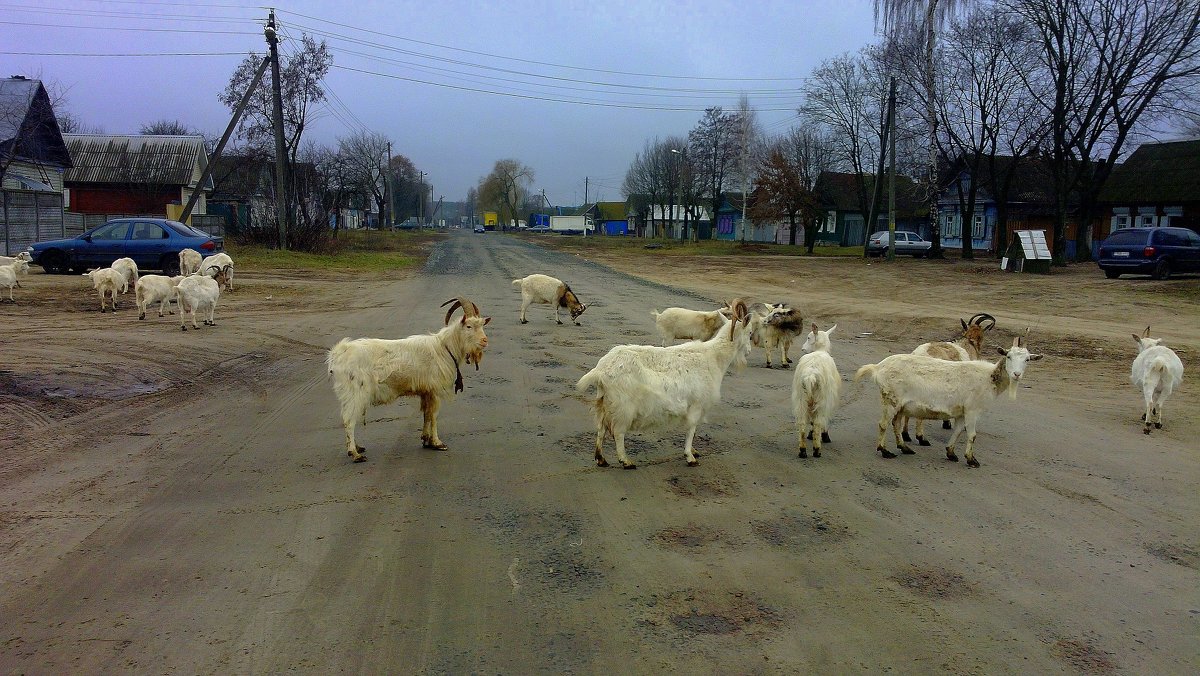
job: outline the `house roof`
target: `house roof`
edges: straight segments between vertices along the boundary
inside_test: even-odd
[[[48,94],[40,81],[22,78],[0,78],[0,155],[13,154],[17,157],[35,162],[66,168],[72,166],[71,158],[59,129]]]
[[[607,201],[605,202],[597,202],[596,205],[599,215],[599,219],[603,221],[618,221],[627,219],[626,202],[615,202]]]
[[[1115,168],[1101,192],[1100,201],[1112,203],[1176,203],[1200,201],[1200,139],[1194,140],[1142,144],[1122,165]]]
[[[199,136],[66,134],[65,139],[75,166],[66,172],[63,182],[76,184],[85,183],[173,185],[184,186],[193,184],[194,178],[207,166],[207,155],[203,139]],[[211,176],[203,188],[213,190]]]
[[[857,174],[851,173],[824,171],[819,176],[817,182],[817,191],[821,194],[825,207],[842,211],[861,212],[858,194]],[[929,207],[925,204],[922,186],[908,177],[897,175],[896,180],[897,215],[902,217],[927,216]],[[863,176],[868,199],[873,195],[875,176],[867,174]],[[886,201],[886,184],[883,196]]]

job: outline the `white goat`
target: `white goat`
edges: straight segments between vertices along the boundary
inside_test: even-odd
[[[202,261],[202,257],[200,253],[190,248],[185,248],[178,253],[180,274],[185,276],[193,273],[199,269]]]
[[[200,329],[196,322],[197,311],[205,313],[204,325],[215,326],[215,309],[220,293],[221,284],[230,270],[229,266],[222,268],[209,266],[204,270],[216,270],[215,278],[209,274],[199,273],[183,277],[174,288],[176,300],[179,310],[181,330],[186,332],[185,313],[191,312],[193,329]]]
[[[800,450],[799,458],[807,458],[807,439],[813,438],[813,458],[821,457],[821,444],[830,442],[827,429],[838,404],[841,379],[834,360],[829,353],[830,345],[829,335],[836,329],[836,324],[825,331],[819,331],[815,322],[802,348],[806,353],[798,359],[793,379],[792,404],[798,430]]]
[[[170,277],[159,275],[143,275],[138,280],[135,286],[135,297],[139,310],[139,320],[144,320],[147,308],[151,303],[160,302],[158,314],[160,318],[164,316],[164,312],[168,307],[171,300],[175,295],[175,289],[185,277],[181,276]]]
[[[1147,326],[1142,336],[1131,334],[1138,345],[1139,353],[1133,362],[1131,370],[1131,381],[1134,386],[1142,389],[1145,402],[1144,424],[1143,433],[1150,434],[1152,421],[1156,429],[1162,428],[1162,407],[1177,386],[1182,382],[1183,372],[1183,364],[1174,351],[1162,344],[1162,339],[1150,338],[1150,327]]]
[[[205,257],[201,262],[198,269],[205,270],[213,266],[223,271],[224,279],[222,287],[232,292],[234,290],[232,282],[233,278],[233,261],[228,254],[222,252]]]
[[[32,262],[32,257],[30,253],[26,251],[23,251],[12,257],[8,256],[0,256],[0,266],[7,266],[17,260],[22,260],[28,262]]]
[[[637,468],[626,456],[624,441],[627,431],[666,425],[681,425],[686,428],[685,455],[689,467],[699,464],[692,447],[697,426],[712,406],[719,402],[722,379],[731,362],[742,367],[751,348],[748,309],[742,301],[731,302],[733,320],[726,320],[722,328],[707,341],[667,346],[617,345],[599,360],[597,366],[582,377],[576,385],[577,390],[592,401],[596,428],[595,459],[598,466],[607,467],[602,451],[605,435],[612,434],[621,466],[626,469]]]
[[[138,269],[136,263],[131,258],[125,257],[113,262],[110,267],[123,275],[125,279],[125,284],[121,291],[124,295],[130,287],[135,287],[138,277]]]
[[[127,278],[124,273],[110,267],[96,269],[83,274],[91,279],[94,288],[99,294],[102,314],[105,310],[105,301],[106,295],[111,295],[112,305],[112,312],[116,312],[116,304],[115,299],[117,292],[127,286]]]
[[[984,313],[976,313],[969,321],[960,319],[963,333],[956,341],[934,342],[923,343],[913,350],[913,354],[923,355],[953,361],[968,361],[981,359],[983,354],[984,334],[995,327],[996,321],[991,315]],[[916,424],[915,434],[919,445],[924,446],[930,445],[924,434],[924,420],[919,419]],[[902,439],[907,442],[912,440],[908,432],[908,416],[902,422]],[[951,429],[950,421],[946,419],[942,421],[942,429]]]
[[[435,334],[415,335],[396,340],[363,338],[354,340],[344,338],[328,352],[326,362],[340,406],[342,421],[346,437],[347,454],[356,462],[365,461],[364,448],[355,443],[354,428],[360,419],[365,427],[367,408],[371,405],[385,405],[403,396],[420,397],[423,417],[422,447],[443,450],[448,448],[438,436],[437,417],[442,399],[462,391],[464,386],[459,363],[475,363],[477,371],[488,341],[483,327],[492,319],[481,317],[477,306],[461,296],[443,303],[442,308],[452,303],[445,317],[445,327]],[[451,315],[460,307],[464,310],[461,320],[450,324]]]
[[[767,368],[771,368],[771,354],[777,347],[780,351],[780,365],[785,368],[793,362],[787,354],[794,339],[803,334],[804,324],[800,311],[783,303],[769,306],[761,323],[761,327],[758,333],[759,341],[766,353]]]
[[[559,317],[559,309],[567,309],[575,325],[579,325],[577,318],[589,307],[582,303],[566,283],[556,278],[542,274],[532,274],[523,278],[513,280],[511,285],[521,291],[522,301],[520,312],[520,323],[527,323],[526,314],[527,308],[532,304],[549,304],[555,306],[555,319],[558,324],[564,324]]]
[[[698,311],[676,307],[668,307],[660,313],[656,309],[652,312],[661,341],[661,346],[666,346],[669,340],[678,339],[706,341],[713,337],[727,322],[727,308],[709,311]]]
[[[966,429],[967,439],[965,455],[968,467],[979,467],[973,452],[977,421],[984,409],[1001,393],[1007,391],[1011,399],[1015,399],[1019,382],[1029,361],[1041,360],[1042,354],[1031,354],[1024,346],[1022,337],[1016,337],[1010,349],[996,348],[1005,357],[994,364],[982,361],[953,362],[921,355],[907,354],[892,355],[878,363],[863,366],[856,372],[855,381],[869,374],[880,388],[882,406],[877,447],[884,458],[896,458],[884,445],[886,427],[891,424],[898,448],[904,454],[914,453],[901,438],[900,423],[904,416],[922,419],[953,418],[953,430],[946,449],[947,459],[958,461],[954,448],[960,434]]]
[[[18,258],[7,264],[0,265],[0,286],[7,286],[10,294],[10,301],[14,303],[16,302],[13,296],[13,286],[20,288],[18,277],[19,274],[27,274],[29,269],[29,262],[23,259]]]

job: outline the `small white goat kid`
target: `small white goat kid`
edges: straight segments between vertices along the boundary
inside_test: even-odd
[[[144,320],[148,306],[156,302],[160,303],[158,314],[160,318],[164,316],[164,312],[168,307],[171,300],[175,295],[175,287],[186,277],[182,276],[169,277],[160,275],[143,275],[138,280],[135,286],[135,297],[139,310],[139,320]]]
[[[740,300],[729,304],[733,316],[710,340],[669,346],[619,345],[612,348],[576,385],[577,391],[591,400],[596,424],[595,460],[599,467],[608,467],[601,451],[605,435],[613,435],[619,461],[624,469],[636,469],[625,453],[624,439],[627,432],[665,425],[680,425],[686,428],[685,455],[689,467],[699,464],[692,447],[697,426],[705,417],[709,409],[720,401],[722,380],[731,363],[743,366],[751,347],[748,325],[750,318],[746,304]]]
[[[914,454],[901,437],[901,421],[905,416],[920,419],[951,418],[954,422],[953,431],[946,448],[947,459],[958,461],[954,448],[958,438],[965,428],[967,435],[965,455],[968,467],[979,467],[973,452],[977,421],[985,408],[1000,394],[1007,391],[1011,399],[1015,399],[1019,382],[1029,361],[1040,360],[1043,355],[1030,353],[1024,346],[1022,337],[1015,337],[1011,349],[996,348],[1005,357],[994,364],[983,361],[954,362],[915,354],[892,355],[878,363],[865,365],[856,372],[855,381],[869,374],[880,388],[882,408],[877,443],[877,449],[885,459],[897,457],[883,446],[887,425],[891,424],[898,449],[905,454]]]
[[[713,337],[727,322],[728,308],[722,308],[710,311],[699,311],[676,307],[669,307],[659,313],[656,309],[652,312],[661,341],[661,346],[666,346],[670,340],[679,339],[706,341]]]
[[[193,249],[189,248],[185,248],[178,253],[180,274],[185,276],[192,274],[200,269],[202,258],[201,254]]]
[[[1163,340],[1150,337],[1150,327],[1147,326],[1142,336],[1131,334],[1138,345],[1139,353],[1133,362],[1131,370],[1131,383],[1142,390],[1145,403],[1145,411],[1143,415],[1144,426],[1143,431],[1147,435],[1151,433],[1151,423],[1157,430],[1162,428],[1162,409],[1165,402],[1182,381],[1183,373],[1183,364],[1174,351],[1162,344]]]
[[[211,266],[202,269],[202,272],[184,277],[175,286],[174,291],[179,311],[181,331],[186,331],[185,316],[187,312],[191,312],[193,329],[199,329],[196,320],[197,311],[203,313],[205,317],[203,323],[208,326],[215,326],[215,308],[220,295],[221,284],[225,279],[225,275],[230,271],[230,267],[218,268]],[[214,271],[216,278],[203,271]]]
[[[112,310],[115,314],[116,308],[115,297],[118,291],[127,286],[127,279],[123,272],[110,268],[96,269],[83,274],[91,279],[93,287],[97,291],[100,298],[101,312],[105,312],[105,300],[107,295],[111,295]]]
[[[11,302],[16,303],[12,290],[14,286],[20,288],[20,284],[18,278],[18,274],[28,274],[29,265],[27,261],[20,258],[16,258],[9,263],[0,266],[0,287],[7,286],[9,291]]]
[[[211,255],[202,260],[198,269],[201,271],[206,270],[213,266],[222,271],[223,277],[222,288],[233,291],[233,268],[234,262],[228,254],[223,252]]]
[[[27,251],[23,251],[12,257],[8,256],[0,256],[0,266],[7,266],[17,260],[22,260],[28,262],[32,262],[32,255]]]
[[[836,329],[835,325],[821,332],[814,322],[802,349],[807,352],[797,360],[793,380],[792,404],[797,426],[800,447],[798,457],[807,458],[807,440],[811,437],[813,441],[813,458],[821,458],[821,444],[830,442],[827,430],[831,419],[838,405],[841,379],[834,360],[829,353],[830,343],[829,335]]]
[[[564,324],[559,317],[559,309],[567,309],[575,325],[579,325],[577,318],[589,307],[582,303],[566,283],[556,278],[542,274],[532,274],[523,278],[512,280],[513,287],[521,290],[522,298],[520,313],[520,323],[527,324],[526,311],[531,304],[547,304],[555,306],[555,319],[558,324]]]
[[[139,275],[137,266],[135,262],[132,258],[124,257],[113,262],[110,267],[122,274],[125,280],[121,293],[126,294],[131,287],[135,287]]]
[[[370,405],[386,405],[403,396],[419,396],[423,416],[422,447],[443,450],[449,448],[438,436],[437,417],[442,399],[464,390],[460,363],[475,363],[477,371],[488,341],[483,327],[492,319],[481,317],[477,305],[460,296],[441,305],[450,305],[445,318],[445,327],[434,334],[415,335],[396,340],[364,338],[353,340],[344,338],[328,351],[326,362],[340,406],[342,423],[345,431],[347,454],[356,462],[365,461],[364,448],[355,443],[354,430],[358,420],[366,425],[366,411]],[[451,323],[452,314],[461,307],[463,311],[462,320]]]

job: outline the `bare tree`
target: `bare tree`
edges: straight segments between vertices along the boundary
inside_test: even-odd
[[[774,218],[783,213],[789,220],[789,245],[796,245],[797,218],[806,230],[804,240],[808,253],[813,253],[818,229],[824,214],[816,185],[821,172],[828,168],[832,139],[824,134],[814,124],[791,128],[787,134],[768,145],[765,159],[761,162],[756,180],[757,187],[753,213],[756,218]]]
[[[1095,199],[1130,139],[1137,138],[1140,130],[1153,120],[1170,116],[1172,102],[1193,94],[1200,83],[1200,3],[1175,0],[1002,0],[1002,7],[1027,25],[1027,41],[1039,50],[1039,68],[1027,77],[1027,87],[1041,102],[1050,124],[1051,164],[1056,198],[1054,253],[1056,261],[1065,262],[1068,195],[1077,189],[1080,196],[1080,221],[1076,236],[1076,257],[1082,261],[1090,257],[1090,220]]]
[[[738,135],[737,139],[740,161],[738,165],[737,173],[742,185],[743,205],[746,201],[746,193],[752,182],[758,163],[764,156],[765,138],[755,110],[751,106],[747,94],[742,94],[739,98],[738,107],[736,113],[738,125]],[[748,228],[743,218],[741,240],[745,240]]]
[[[696,184],[697,197],[708,201],[711,206],[711,214],[714,220],[722,202],[727,180],[738,166],[740,151],[738,142],[740,131],[738,115],[724,112],[719,106],[707,109],[695,128],[688,133],[688,154]]]
[[[532,184],[534,177],[534,170],[515,159],[503,159],[496,162],[491,172],[482,179],[478,189],[480,203],[483,207],[498,211],[502,229],[507,228],[508,224],[518,219],[523,204]]]
[[[388,138],[382,134],[375,132],[358,132],[339,139],[339,148],[338,153],[346,164],[346,172],[352,184],[363,194],[375,202],[380,216],[378,226],[382,227],[387,212],[386,173],[388,162]]]

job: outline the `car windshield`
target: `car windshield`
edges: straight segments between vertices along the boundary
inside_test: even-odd
[[[204,232],[191,227],[181,222],[175,221],[164,221],[167,225],[181,235],[192,237],[210,237],[207,233]]]
[[[1146,233],[1143,231],[1118,231],[1111,234],[1103,243],[1107,245],[1137,245],[1146,243]]]

